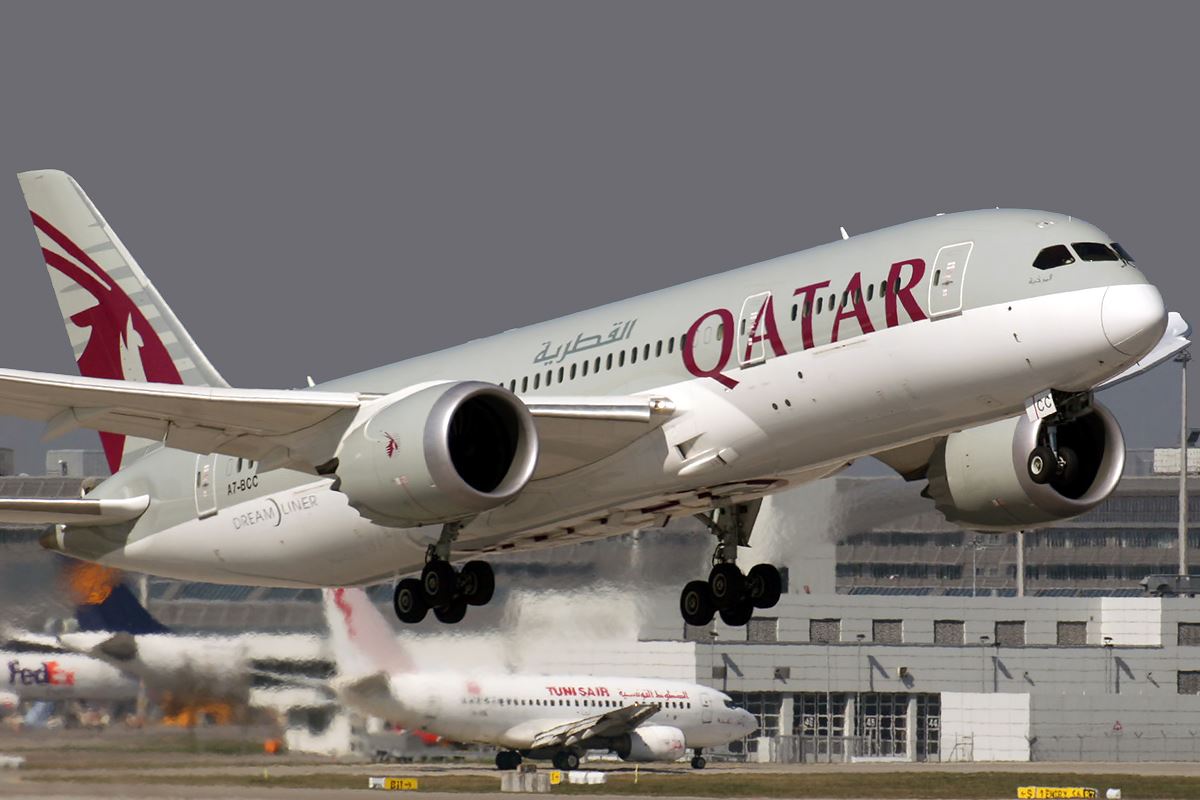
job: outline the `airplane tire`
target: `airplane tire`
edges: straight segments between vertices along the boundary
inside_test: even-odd
[[[777,568],[773,565],[764,563],[753,566],[747,577],[747,585],[748,595],[752,601],[755,608],[766,609],[774,607],[780,598],[782,590],[782,578]]]
[[[395,614],[400,621],[410,624],[418,623],[423,620],[429,609],[424,596],[421,581],[411,578],[407,578],[398,582],[394,594],[393,603]]]
[[[687,624],[695,626],[703,626],[709,624],[713,619],[715,610],[709,586],[705,581],[696,580],[688,583],[684,588],[681,594],[680,603],[681,615]]]
[[[728,563],[719,563],[712,568],[708,581],[715,607],[719,610],[727,608],[739,602],[745,590],[745,578],[736,564]]]
[[[516,769],[519,765],[521,761],[520,755],[513,751],[501,751],[496,754],[495,761],[497,769],[503,771],[510,771]]]
[[[569,771],[578,769],[580,761],[578,755],[572,751],[566,751],[563,755],[563,766],[562,768]]]
[[[461,569],[459,575],[459,583],[460,593],[470,605],[482,606],[487,604],[493,597],[495,585],[495,579],[493,570],[489,563],[482,561],[468,561]]]
[[[1057,460],[1052,449],[1045,446],[1038,446],[1031,452],[1027,464],[1029,477],[1035,484],[1046,484],[1054,477],[1057,471]]]
[[[421,584],[426,602],[430,607],[437,608],[448,604],[453,600],[458,582],[457,575],[452,565],[442,560],[434,560],[426,563],[421,576]]]
[[[462,621],[465,616],[467,609],[467,601],[463,598],[458,598],[445,605],[436,607],[433,609],[435,617],[442,623],[447,624],[455,624]]]
[[[704,769],[707,763],[705,758],[701,756],[696,756],[692,758],[691,763],[692,768],[699,770]]]
[[[720,610],[720,617],[725,624],[734,627],[738,627],[746,625],[753,616],[754,606],[753,602],[748,597],[731,606]]]

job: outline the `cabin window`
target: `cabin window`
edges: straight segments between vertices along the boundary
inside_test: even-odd
[[[1114,250],[1118,253],[1125,262],[1132,266],[1136,263],[1131,254],[1121,245],[1119,243],[1113,242],[1111,245]]]
[[[817,300],[816,310],[819,315],[823,311],[823,297],[818,297]]]
[[[570,367],[569,378],[571,380],[576,380],[576,371],[577,365],[573,363]],[[586,361],[585,366],[586,368]]]
[[[669,337],[667,346],[667,350],[668,354],[673,353],[673,349],[674,337]]]
[[[831,294],[827,306],[831,310],[833,309],[836,303],[837,298],[836,294]]]
[[[599,356],[595,359],[593,371],[598,372],[600,371],[601,363],[601,359]]]
[[[524,376],[521,380],[521,388],[522,394],[528,390],[528,378]]]
[[[873,298],[873,284],[869,284],[867,288],[867,301],[871,301]]]
[[[1083,261],[1091,262],[1104,261],[1120,261],[1121,259],[1114,250],[1107,245],[1102,243],[1082,242],[1077,242],[1072,244],[1075,251]]]
[[[794,303],[791,308],[791,320],[794,321],[797,319],[798,310],[798,306]]]
[[[716,341],[721,341],[724,336],[724,324],[720,323],[716,329]],[[743,324],[744,326],[744,319]],[[743,332],[744,334],[744,327]]]
[[[644,346],[643,355],[643,360],[648,359],[650,355],[650,344],[648,343]]]
[[[887,284],[886,279],[883,281],[881,281],[879,294],[882,297],[886,295],[886,290]]]
[[[606,364],[606,370],[611,370],[613,366],[613,356],[611,353],[607,355]]]
[[[630,353],[630,364],[636,364],[638,357],[638,347],[633,347]]]
[[[622,349],[618,355],[618,366],[623,367],[625,363],[625,353]]]
[[[1074,263],[1075,259],[1068,248],[1060,244],[1047,247],[1040,251],[1033,262],[1034,268],[1043,270],[1050,269],[1069,264]]]
[[[540,385],[540,373],[534,375],[534,382],[533,386],[534,390],[538,389]]]
[[[663,344],[662,340],[658,340],[656,344],[655,353],[655,357],[661,357],[663,348]]]
[[[862,294],[861,289],[855,289],[853,292],[853,298],[856,305],[862,303]]]
[[[558,372],[557,379],[559,383],[562,383],[564,379],[564,367],[559,367]]]
[[[546,386],[550,386],[552,382],[553,370],[548,370],[546,374],[546,378],[545,380]]]
[[[582,363],[582,376],[587,376],[589,371],[589,367],[590,361],[586,360]]]
[[[803,316],[807,317],[811,316],[812,309],[812,305],[810,300],[806,300],[803,307]]]

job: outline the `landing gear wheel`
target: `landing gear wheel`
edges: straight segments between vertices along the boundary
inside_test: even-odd
[[[745,586],[745,578],[735,563],[718,563],[712,568],[708,582],[716,609],[725,609],[737,603],[742,597]]]
[[[704,581],[696,580],[688,583],[681,592],[680,605],[682,617],[687,624],[695,626],[704,626],[709,624],[714,617],[715,609],[709,584]]]
[[[755,608],[766,609],[774,607],[780,599],[782,588],[782,578],[777,568],[770,564],[759,564],[752,567],[747,577],[747,592]]]
[[[455,624],[461,621],[465,616],[467,609],[467,601],[462,598],[456,598],[446,605],[433,608],[434,614],[438,621],[447,624]]]
[[[1031,452],[1027,464],[1029,477],[1035,484],[1046,484],[1056,475],[1058,461],[1052,449],[1045,446],[1038,446]]]
[[[418,623],[423,620],[429,610],[420,581],[412,578],[407,578],[398,582],[394,593],[393,604],[396,615],[402,622],[412,624]]]
[[[704,769],[707,763],[705,758],[701,756],[697,755],[692,758],[691,763],[692,768],[699,770]]]
[[[578,755],[572,751],[568,751],[563,754],[563,766],[562,768],[569,771],[578,769],[580,761]]]
[[[452,565],[439,559],[430,561],[424,567],[421,577],[421,584],[427,604],[435,608],[446,605],[453,599],[457,585],[457,575]]]
[[[1068,447],[1060,447],[1058,452],[1059,462],[1058,477],[1064,486],[1070,486],[1077,478],[1079,473],[1080,459],[1076,452],[1072,449]]]
[[[509,771],[516,769],[522,761],[522,757],[518,752],[512,751],[501,751],[496,754],[495,761],[498,770]]]
[[[468,561],[462,568],[459,574],[459,589],[460,593],[470,605],[482,606],[487,604],[493,597],[495,585],[494,571],[486,561]]]
[[[725,624],[734,627],[738,627],[746,625],[753,616],[754,606],[753,602],[747,597],[727,608],[721,609],[719,613],[722,620]]]

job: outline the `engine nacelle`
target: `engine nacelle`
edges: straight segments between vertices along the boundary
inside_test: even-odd
[[[1112,493],[1121,477],[1125,456],[1124,440],[1118,422],[1106,408],[1095,403],[1091,412],[1057,427],[1058,447],[1072,449],[1079,458],[1074,474],[1051,479],[1049,483],[1036,484],[1029,475],[1028,458],[1039,444],[1043,421],[1032,422],[1024,415],[950,434],[929,462],[927,492],[946,519],[967,528],[987,530],[1015,530],[1039,526],[1083,514],[1097,505]]]
[[[683,756],[686,749],[685,737],[681,730],[671,726],[649,725],[639,727],[619,738],[613,749],[622,760],[636,762],[673,761]]]
[[[338,451],[338,488],[363,515],[376,522],[397,527],[455,521],[498,506],[513,498],[527,484],[536,466],[538,448],[536,432],[530,411],[515,395],[492,384],[472,381],[432,385],[389,403],[345,437]]]

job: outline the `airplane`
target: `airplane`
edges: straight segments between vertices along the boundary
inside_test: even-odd
[[[702,750],[746,737],[758,727],[754,715],[733,705],[730,696],[701,685],[673,680],[610,677],[416,672],[405,650],[384,618],[360,588],[323,589],[323,605],[338,672],[331,685],[341,703],[360,712],[456,741],[500,746],[495,763],[499,770],[516,769],[524,759],[551,759],[557,769],[577,770],[582,752],[593,749],[611,750],[626,762],[676,761],[692,749],[691,767],[702,770],[707,764]]]
[[[89,663],[96,662],[129,678],[136,692],[138,680],[172,709],[217,702],[241,705],[249,702],[251,689],[261,678],[273,684],[284,683],[289,675],[311,678],[325,677],[333,670],[323,643],[317,637],[301,634],[248,633],[233,635],[187,634],[175,631],[160,622],[142,605],[118,572],[83,563],[68,572],[66,582],[76,602],[74,627],[53,635],[11,630],[5,635],[12,645],[55,654],[57,658],[83,659]]]
[[[1189,328],[1111,235],[1075,217],[1041,211],[996,209],[945,214],[875,231],[325,383],[287,390],[231,388],[211,364],[80,186],[60,170],[18,175],[82,377],[0,369],[0,413],[45,421],[47,438],[83,427],[98,430],[113,474],[80,499],[0,499],[0,522],[53,525],[42,546],[85,560],[188,580],[295,587],[362,585],[395,578],[394,607],[399,620],[415,624],[429,613],[449,625],[492,598],[495,580],[488,556],[612,536],[692,514],[714,535],[712,569],[683,587],[679,607],[686,623],[744,625],[783,591],[781,572],[771,564],[739,565],[764,496],[838,473],[859,458],[874,457],[916,482],[946,518],[968,529],[1024,530],[1085,513],[1110,494],[1121,477],[1125,445],[1118,423],[1093,392],[1140,374],[1188,345]]]

